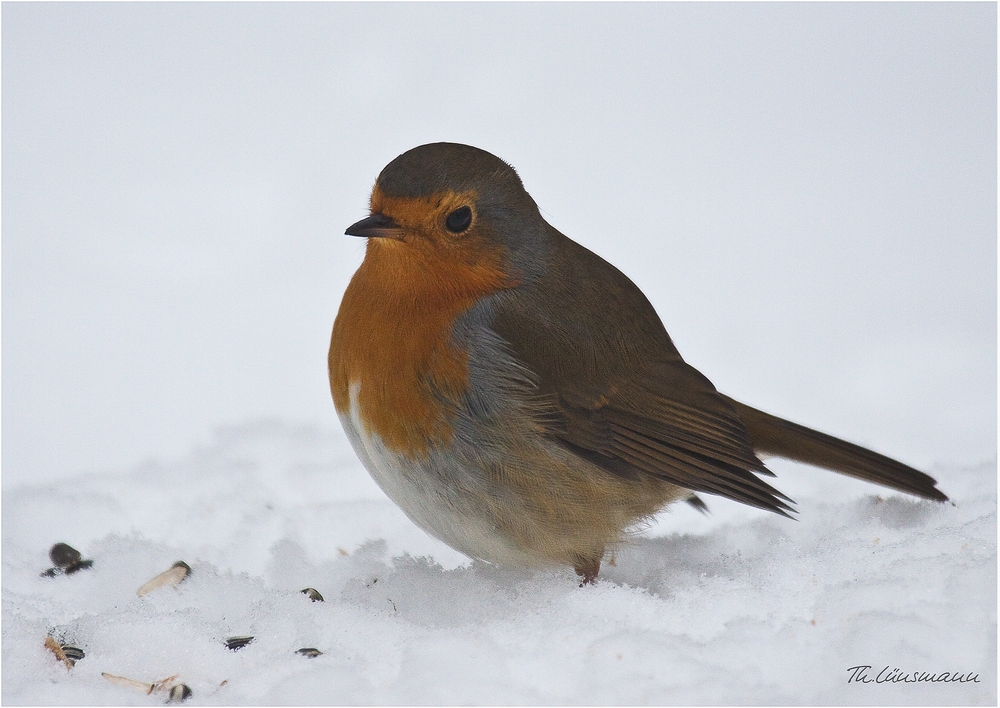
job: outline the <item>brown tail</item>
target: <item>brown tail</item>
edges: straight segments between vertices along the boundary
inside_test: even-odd
[[[732,399],[728,399],[744,422],[755,452],[790,459],[852,476],[935,501],[947,501],[948,497],[936,488],[936,480],[928,475],[892,459],[859,446],[771,415],[740,403]]]

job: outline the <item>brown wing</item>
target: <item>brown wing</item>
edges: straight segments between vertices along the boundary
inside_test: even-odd
[[[743,423],[704,377],[683,362],[660,365],[640,378],[641,384],[611,383],[602,394],[584,397],[575,389],[564,387],[556,396],[557,414],[550,429],[552,435],[577,454],[618,475],[648,474],[690,490],[715,494],[787,516],[790,499],[759,478],[757,474],[773,476],[753,452]],[[545,390],[550,382],[541,381],[541,389]]]
[[[550,277],[528,283],[499,299],[493,308],[492,327],[508,344],[516,358],[535,375],[540,393],[551,405],[546,424],[551,436],[574,453],[619,476],[651,475],[690,490],[715,494],[787,516],[790,500],[757,476],[770,474],[752,450],[745,426],[733,408],[705,377],[682,361],[649,301],[627,277],[597,256],[552,229],[547,266]]]

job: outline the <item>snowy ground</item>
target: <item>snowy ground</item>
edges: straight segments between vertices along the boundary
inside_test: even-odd
[[[580,588],[571,571],[527,572],[471,563],[418,530],[375,488],[339,432],[266,421],[218,430],[215,442],[178,461],[144,464],[124,473],[95,474],[53,484],[7,488],[3,496],[3,701],[7,704],[161,704],[165,694],[145,695],[102,679],[102,671],[150,683],[172,676],[193,690],[192,704],[996,704],[996,464],[931,469],[954,504],[926,503],[802,467],[776,465],[780,487],[798,500],[800,520],[794,523],[709,497],[710,518],[683,507],[663,516],[633,545],[618,552],[595,586]],[[849,683],[850,667],[870,665],[870,679],[882,671],[977,674],[978,681],[963,683]],[[49,546],[63,540],[95,561],[91,570],[44,579]],[[137,597],[135,589],[179,559],[194,569],[182,584]],[[48,635],[87,653],[70,672],[42,646]],[[257,640],[239,651],[226,650],[223,640],[252,634]],[[318,588],[326,602],[311,602],[298,590]],[[294,653],[307,646],[324,652],[314,659]]]

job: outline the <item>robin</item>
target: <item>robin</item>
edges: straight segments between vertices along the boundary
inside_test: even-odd
[[[794,502],[760,477],[774,477],[757,456],[771,455],[822,467],[932,500],[948,500],[931,477],[883,455],[754,409],[722,394],[681,357],[648,299],[622,272],[546,223],[512,166],[486,151],[461,144],[433,143],[406,151],[381,170],[370,199],[370,215],[347,228],[346,234],[367,239],[366,256],[346,290],[332,333],[328,371],[335,408],[358,456],[385,493],[420,527],[467,556],[501,564],[572,566],[585,583],[595,581],[606,549],[627,540],[629,531],[673,501],[685,500],[704,511],[698,492],[717,495],[788,517]]]

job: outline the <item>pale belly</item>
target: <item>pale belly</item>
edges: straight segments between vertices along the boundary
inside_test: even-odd
[[[481,502],[482,491],[476,479],[476,471],[442,459],[442,455],[433,453],[425,460],[411,460],[386,448],[377,435],[368,434],[359,417],[357,404],[359,384],[351,385],[349,413],[340,415],[341,422],[357,454],[372,477],[389,498],[420,528],[455,549],[471,557],[501,564],[534,565],[545,561],[521,549],[506,539],[499,522]]]
[[[569,564],[603,556],[605,548],[627,539],[630,529],[685,493],[681,489],[651,477],[624,479],[610,474],[534,433],[527,415],[463,436],[456,435],[447,450],[432,450],[425,458],[411,459],[387,448],[377,435],[369,433],[359,417],[358,402],[359,383],[351,385],[349,410],[340,419],[358,456],[383,491],[421,528],[467,556],[500,564],[521,565]],[[463,429],[472,430],[466,419]],[[485,435],[491,444],[482,444]]]

